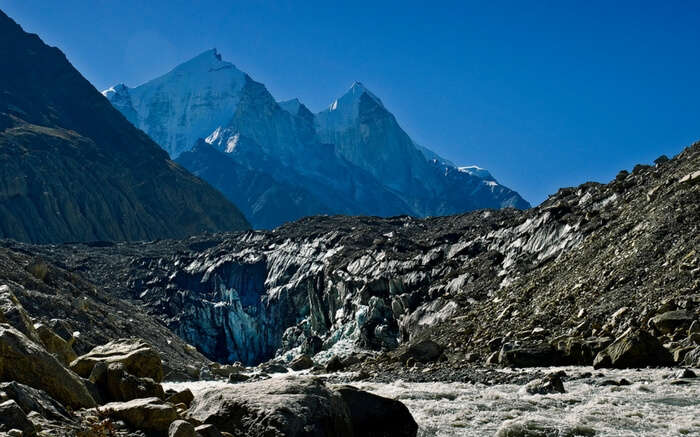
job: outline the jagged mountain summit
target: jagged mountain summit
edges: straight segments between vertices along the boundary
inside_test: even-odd
[[[150,138],[127,121],[68,61],[60,50],[45,45],[37,35],[26,33],[11,19],[0,11],[0,56],[3,60],[0,76],[0,225],[0,237],[33,242],[50,242],[108,240],[136,240],[187,236],[195,233],[246,229],[250,226],[240,212],[216,190],[175,163]]]
[[[102,92],[130,121],[147,133],[186,168],[208,181],[239,205],[255,228],[270,228],[310,214],[391,215],[433,216],[458,213],[483,208],[527,208],[531,206],[515,192],[501,185],[492,176],[484,177],[478,172],[461,171],[453,164],[412,141],[379,98],[358,81],[327,109],[314,115],[298,98],[278,103],[264,86],[222,59],[216,50],[209,50],[162,76],[135,88],[119,85]],[[252,189],[246,181],[251,174],[265,176],[265,189]],[[220,154],[214,154],[200,143],[201,138]],[[233,160],[235,165],[218,161],[223,158]],[[287,209],[275,208],[277,204],[289,205]]]

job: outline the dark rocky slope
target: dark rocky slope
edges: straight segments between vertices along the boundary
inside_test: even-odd
[[[513,365],[558,363],[565,359],[588,365],[599,351],[628,328],[650,330],[655,341],[662,341],[678,362],[700,354],[695,333],[700,305],[699,222],[700,212],[700,144],[694,144],[670,161],[659,160],[657,166],[637,166],[632,173],[622,172],[609,184],[588,183],[578,187],[562,189],[540,206],[527,211],[480,211],[463,215],[419,220],[410,218],[332,217],[307,218],[271,231],[195,237],[188,240],[119,245],[103,248],[80,246],[27,247],[102,285],[113,295],[143,302],[148,311],[213,360],[255,363],[277,356],[289,359],[304,351],[324,363],[332,354],[347,355],[354,349],[396,351],[384,356],[377,365],[390,367],[406,361],[406,346],[429,337],[442,347],[427,360],[445,357],[448,365],[459,367],[471,361]]]
[[[0,237],[35,242],[87,241],[96,240],[135,240],[184,236],[204,232],[245,229],[249,227],[241,213],[217,191],[176,164],[146,135],[132,126],[97,90],[74,69],[60,50],[47,46],[35,35],[26,33],[13,21],[0,11],[0,139]]]

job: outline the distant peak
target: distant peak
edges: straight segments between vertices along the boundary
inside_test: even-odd
[[[374,94],[360,81],[354,81],[351,86],[345,94],[333,102],[328,109],[331,111],[335,111],[342,107],[353,106],[357,105],[362,95],[366,94],[374,100],[381,106],[383,105],[380,99]]]

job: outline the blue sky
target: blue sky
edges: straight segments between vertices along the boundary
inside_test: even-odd
[[[357,79],[379,96],[413,138],[460,165],[476,164],[489,169],[503,183],[517,190],[535,205],[560,188],[589,180],[608,181],[620,170],[641,162],[649,162],[661,154],[673,155],[700,137],[700,7],[698,2],[590,1],[391,2],[267,1],[214,1],[0,0],[0,7],[29,31],[37,33],[49,44],[59,46],[78,69],[100,90],[121,81],[133,87],[214,46],[223,56],[266,86],[278,100],[298,97],[315,112],[325,107]]]

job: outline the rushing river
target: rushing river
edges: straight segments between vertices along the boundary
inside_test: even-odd
[[[401,381],[390,383],[356,382],[352,385],[380,395],[397,399],[406,404],[420,427],[419,437],[485,436],[514,437],[623,436],[700,436],[700,378],[682,380],[683,384],[672,384],[679,369],[609,370],[597,371],[582,366],[531,370],[552,372],[562,370],[567,374],[564,384],[566,394],[532,395],[525,393],[522,385],[508,384],[492,385],[436,382],[428,383],[408,383]],[[624,378],[631,384],[622,386],[600,386],[601,382],[607,380],[619,380]],[[213,382],[163,384],[168,388],[180,389],[186,386],[205,384],[222,384]],[[588,371],[595,376],[586,377]],[[694,370],[700,377],[700,370]]]
[[[700,436],[700,378],[684,380],[685,385],[672,385],[673,377],[678,371],[669,369],[655,370],[603,370],[604,377],[574,379],[585,372],[600,373],[590,368],[578,368],[546,369],[549,370],[564,370],[570,378],[564,382],[566,394],[527,395],[520,385],[501,385],[487,386],[479,384],[447,383],[406,383],[399,381],[392,384],[360,383],[354,385],[377,394],[398,399],[406,404],[420,426],[419,436],[484,436],[521,437],[590,436]],[[632,384],[625,386],[598,386],[603,379],[627,379]]]

